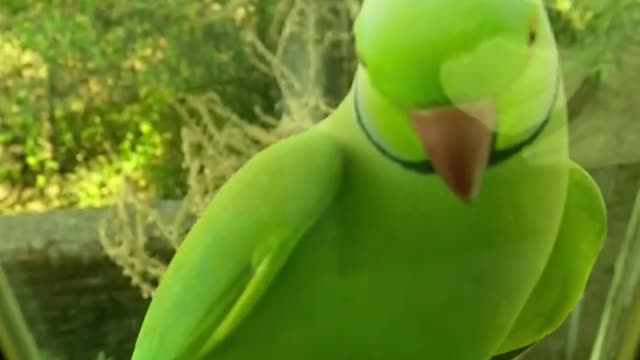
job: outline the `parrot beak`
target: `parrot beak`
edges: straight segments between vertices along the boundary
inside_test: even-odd
[[[415,110],[410,113],[410,118],[427,154],[435,169],[451,190],[457,197],[467,202],[471,202],[475,197],[479,189],[484,171],[488,163],[491,149],[493,128],[495,123],[495,104],[490,101],[481,102],[431,110]]]

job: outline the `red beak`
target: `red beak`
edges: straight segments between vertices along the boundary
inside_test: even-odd
[[[495,105],[488,101],[456,107],[437,109],[433,111],[411,111],[410,117],[426,152],[435,169],[454,194],[463,200],[469,202],[474,199],[479,189],[484,171],[488,163],[491,149],[492,135],[492,129],[495,123]]]

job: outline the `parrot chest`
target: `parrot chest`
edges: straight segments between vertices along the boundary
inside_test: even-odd
[[[481,193],[473,204],[464,204],[455,199],[436,176],[409,174],[403,171],[369,167],[358,161],[346,167],[343,183],[334,203],[306,233],[264,296],[225,348],[230,351],[225,359],[252,359],[258,353],[287,354],[287,358],[325,359],[385,359],[414,360],[429,358],[460,360],[488,360],[506,335],[543,270],[554,243],[561,219],[566,193],[567,171],[563,166],[538,168],[529,166],[523,161],[514,161],[487,171]]]
[[[443,354],[452,359],[479,359],[477,354],[489,353],[507,333],[541,273],[553,246],[561,219],[566,191],[566,170],[561,167],[534,168],[517,162],[488,171],[482,191],[475,204],[464,204],[453,197],[438,177],[368,172],[355,166],[346,174],[344,185],[337,201],[307,234],[296,251],[284,277],[307,277],[306,293],[323,300],[339,315],[340,325],[331,330],[350,340],[354,349],[376,349],[383,341],[386,349],[379,349],[380,358],[389,358],[386,354],[394,354],[394,358],[418,359],[415,354]],[[315,269],[321,274],[316,281],[308,279],[304,269]],[[358,356],[371,359],[376,351]],[[316,267],[310,259],[319,259]]]

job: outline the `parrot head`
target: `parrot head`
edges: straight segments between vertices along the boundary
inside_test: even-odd
[[[492,162],[511,156],[529,142],[546,121],[554,103],[558,81],[557,51],[551,29],[542,0],[365,0],[354,25],[356,49],[360,63],[355,87],[373,116],[366,118],[386,152],[407,163],[422,164],[438,173],[453,193],[463,200],[471,201],[478,192],[483,173]]]

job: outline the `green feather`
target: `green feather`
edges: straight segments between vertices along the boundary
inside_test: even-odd
[[[214,346],[229,333],[264,291],[274,275],[278,272],[305,231],[329,205],[339,183],[342,159],[336,144],[327,137],[317,133],[308,133],[282,142],[265,150],[252,159],[224,185],[184,241],[163,278],[143,324],[133,357],[137,360],[195,359],[196,355]],[[283,205],[274,208],[274,203]]]

